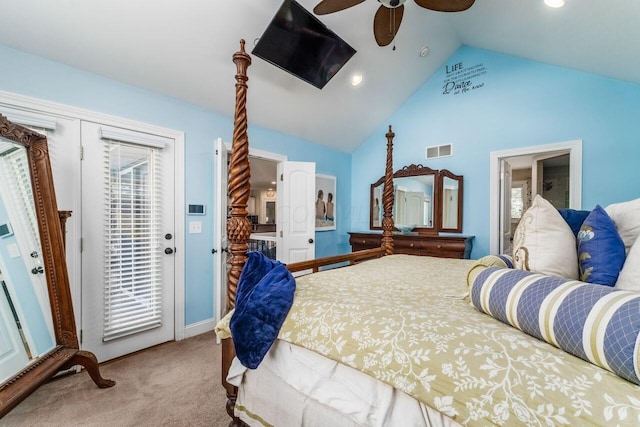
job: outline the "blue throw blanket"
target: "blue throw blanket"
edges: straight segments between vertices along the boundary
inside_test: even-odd
[[[249,252],[244,266],[240,276],[237,290],[235,311],[230,321],[230,327],[237,357],[244,366],[253,369],[257,368],[275,340],[292,304],[295,290],[295,280],[284,264],[278,261],[271,260],[259,252]]]

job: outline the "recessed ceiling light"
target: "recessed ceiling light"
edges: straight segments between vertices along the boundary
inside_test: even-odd
[[[360,85],[363,79],[363,75],[360,73],[354,73],[351,78],[351,85],[355,86]]]
[[[544,3],[548,6],[554,8],[559,8],[564,6],[566,2],[566,0],[544,0]]]
[[[420,49],[419,54],[420,57],[424,57],[428,54],[429,50],[429,47],[425,46]]]

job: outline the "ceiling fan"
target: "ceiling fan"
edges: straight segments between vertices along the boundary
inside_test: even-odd
[[[378,9],[375,15],[373,24],[374,36],[376,41],[379,46],[387,46],[392,42],[399,29],[402,19],[404,11],[404,4],[407,0],[378,0],[381,5]],[[414,0],[417,5],[430,10],[442,12],[457,12],[466,10],[472,6],[475,0]],[[341,11],[361,3],[366,0],[322,0],[312,11],[317,15],[322,15]]]

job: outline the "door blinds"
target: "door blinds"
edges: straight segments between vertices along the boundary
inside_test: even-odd
[[[2,194],[6,199],[5,207],[14,222],[13,226],[19,230],[16,234],[16,238],[23,252],[30,255],[37,267],[41,264],[38,259],[41,252],[37,219],[33,199],[29,166],[24,148],[19,148],[6,143],[0,143],[0,169],[2,178],[6,184],[3,188],[7,190],[7,194]]]
[[[104,230],[105,253],[104,274],[104,321],[103,342],[161,326],[162,312],[161,218],[159,210],[161,174],[157,153],[159,148],[104,139],[105,223]]]

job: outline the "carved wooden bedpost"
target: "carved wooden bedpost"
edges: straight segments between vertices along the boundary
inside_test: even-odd
[[[393,161],[392,157],[393,149],[393,139],[395,134],[392,130],[392,126],[389,124],[389,130],[386,134],[387,142],[387,153],[384,184],[383,191],[383,216],[382,227],[383,231],[382,236],[382,246],[385,250],[385,255],[390,255],[394,253],[393,232],[394,228],[393,213],[394,196],[393,179]]]
[[[240,50],[233,55],[233,60],[237,67],[236,82],[236,103],[234,117],[234,126],[231,161],[229,168],[228,190],[231,201],[231,216],[227,222],[227,234],[229,245],[229,260],[230,266],[227,277],[227,300],[226,307],[228,311],[234,308],[238,282],[243,267],[246,261],[247,244],[251,231],[251,225],[247,217],[247,208],[250,192],[249,143],[247,133],[246,99],[247,89],[247,70],[251,62],[251,56],[245,52],[245,41],[240,39]],[[227,413],[233,418],[229,426],[240,426],[245,424],[234,416],[234,408],[237,396],[237,388],[226,382],[226,377],[235,353],[232,339],[223,339],[222,344],[222,383],[226,390],[227,396]]]
[[[227,303],[227,310],[234,308],[238,281],[242,268],[246,260],[247,244],[251,231],[251,224],[247,217],[248,213],[247,209],[250,191],[249,143],[247,133],[246,97],[247,91],[247,69],[251,62],[251,57],[244,51],[245,40],[240,40],[241,50],[233,55],[233,60],[237,67],[236,81],[236,105],[234,117],[234,128],[231,161],[229,167],[228,191],[231,202],[231,217],[227,222],[227,235],[229,243],[230,261],[231,266],[228,272]]]

